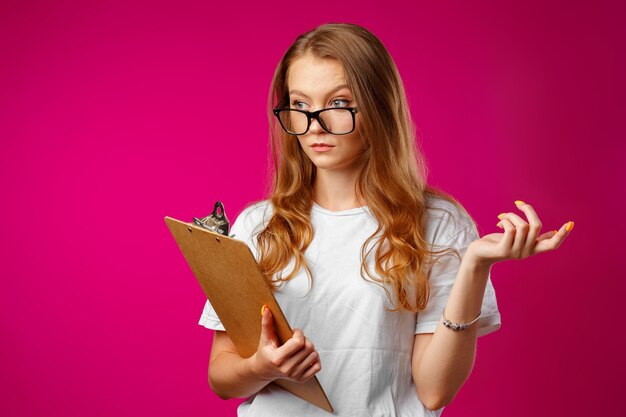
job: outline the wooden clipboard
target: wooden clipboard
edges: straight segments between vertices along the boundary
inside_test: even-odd
[[[165,221],[167,225],[204,292],[221,321],[227,333],[237,348],[241,356],[245,358],[252,356],[257,350],[261,332],[261,308],[265,303],[272,311],[277,338],[282,346],[292,336],[293,332],[274,296],[271,288],[263,276],[249,247],[243,242],[189,223],[184,222],[165,216]],[[303,383],[299,383],[281,379],[275,380],[273,383],[306,401],[331,413],[333,409],[316,376]]]

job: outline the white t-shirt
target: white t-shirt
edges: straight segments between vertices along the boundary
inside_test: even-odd
[[[360,276],[361,246],[376,229],[377,223],[368,206],[332,212],[314,203],[310,214],[315,237],[304,254],[313,274],[313,287],[308,295],[309,279],[304,269],[275,292],[275,296],[291,326],[301,328],[307,338],[312,339],[323,367],[317,376],[338,416],[415,417],[440,415],[443,408],[432,412],[422,404],[417,395],[411,372],[411,360],[414,337],[416,333],[434,333],[461,263],[452,255],[443,257],[433,266],[430,278],[430,296],[427,307],[418,313],[404,311],[390,312],[384,309],[392,306],[384,290],[378,285],[364,279]],[[429,201],[425,235],[429,243],[454,247],[463,255],[471,242],[479,238],[475,223],[452,204],[437,196]],[[331,414],[275,386],[271,383],[238,407],[238,417],[320,416],[327,417]],[[272,214],[271,202],[264,200],[246,208],[233,223],[230,233],[247,244],[258,261],[259,254],[254,236],[263,229]],[[500,328],[500,318],[493,286],[489,278],[484,297],[477,333],[480,337]],[[210,329],[225,330],[208,300],[198,323]],[[371,273],[375,273],[373,249],[368,258]],[[292,271],[293,260],[284,271]]]

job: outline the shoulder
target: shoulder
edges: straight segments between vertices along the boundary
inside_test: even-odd
[[[271,214],[272,209],[272,205],[270,200],[267,199],[263,200],[252,202],[245,206],[244,208],[238,216],[238,220],[240,218],[247,220],[248,219],[257,219],[262,218],[268,214]]]
[[[273,210],[270,200],[266,199],[249,203],[239,214],[236,218],[233,224],[233,230],[238,230],[239,233],[254,234],[263,229],[271,217]]]
[[[475,222],[467,210],[457,201],[440,196],[432,195],[427,197],[425,218],[423,219],[424,230],[427,241],[441,245],[445,244],[461,233],[470,232],[477,234],[477,227]]]

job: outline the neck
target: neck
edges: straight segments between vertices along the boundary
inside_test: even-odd
[[[335,211],[344,210],[360,207],[366,205],[365,200],[362,195],[358,195],[355,189],[358,173],[356,170],[345,171],[337,170],[329,170],[317,169],[313,189],[313,200],[320,206],[327,209]]]

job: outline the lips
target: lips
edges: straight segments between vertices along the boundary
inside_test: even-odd
[[[317,153],[321,153],[330,152],[334,145],[331,145],[323,143],[314,143],[311,147],[312,150]]]

